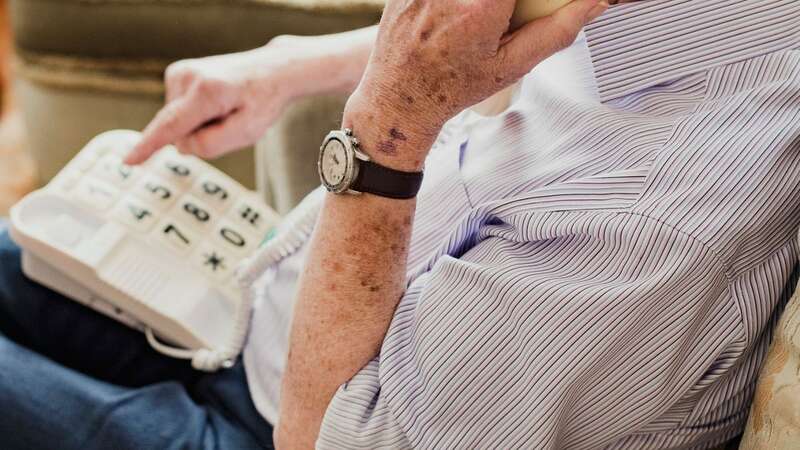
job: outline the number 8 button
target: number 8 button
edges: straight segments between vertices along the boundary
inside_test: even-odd
[[[192,195],[185,195],[179,201],[174,208],[171,216],[193,228],[205,231],[211,226],[215,218],[208,206]]]

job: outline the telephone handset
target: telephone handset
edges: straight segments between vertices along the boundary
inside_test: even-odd
[[[550,15],[573,0],[518,0],[516,6],[514,13],[511,20],[511,28],[516,29],[527,23],[539,18],[545,17]]]

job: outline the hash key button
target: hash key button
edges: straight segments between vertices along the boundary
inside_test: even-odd
[[[256,206],[256,203],[243,200],[237,203],[234,209],[229,212],[227,216],[234,219],[235,221],[246,233],[259,239],[263,238],[266,233],[276,223],[276,218],[274,213],[262,207]]]

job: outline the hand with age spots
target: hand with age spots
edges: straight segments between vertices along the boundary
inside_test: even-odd
[[[529,24],[511,34],[507,32],[516,0],[388,0],[374,49],[362,81],[347,105],[343,122],[362,141],[362,149],[379,164],[398,170],[419,171],[442,125],[453,115],[501,90],[531,70],[539,62],[572,42],[583,25],[606,9],[598,0],[577,0],[554,15]],[[406,287],[407,265],[416,207],[415,199],[397,200],[369,194],[355,196],[328,194],[320,211],[296,292],[289,353],[282,384],[280,414],[274,437],[278,450],[314,449],[329,405],[339,388],[353,378],[378,355]]]
[[[509,86],[533,69],[538,63],[571,44],[584,25],[604,12],[608,4],[599,0],[576,0],[550,16],[532,22],[510,33],[509,25],[516,0],[388,0],[371,59],[361,84],[349,101],[344,122],[353,128],[372,157],[398,169],[418,170],[428,151],[425,144],[433,140],[444,123],[458,113]]]

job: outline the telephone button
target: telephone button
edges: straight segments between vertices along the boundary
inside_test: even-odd
[[[148,204],[157,209],[164,210],[174,203],[180,194],[180,189],[171,183],[154,176],[147,176],[138,182],[134,188],[133,193]]]
[[[171,211],[170,216],[176,218],[178,221],[198,230],[207,232],[213,224],[217,214],[211,210],[208,206],[194,196],[186,194],[179,200]]]
[[[90,208],[100,211],[104,211],[110,209],[119,197],[119,190],[108,184],[95,179],[85,178],[79,183],[75,192],[75,196],[77,200]]]
[[[157,220],[156,213],[142,203],[132,199],[126,198],[117,205],[112,213],[112,217],[129,226],[140,233],[147,233],[153,226]]]
[[[120,157],[112,154],[113,155],[107,155],[100,159],[98,163],[92,168],[91,174],[98,177],[113,183],[118,186],[123,187],[130,186],[138,176],[140,172],[138,168],[125,165]]]
[[[214,242],[226,251],[233,252],[239,254],[244,254],[253,249],[257,242],[242,231],[240,227],[227,220],[223,220],[215,227],[213,235]]]
[[[246,200],[240,200],[232,210],[228,213],[228,217],[232,218],[239,227],[252,237],[262,240],[269,230],[277,221],[274,213],[264,208],[256,206],[257,203]]]
[[[177,151],[173,148],[168,147],[160,152],[152,163],[154,168],[160,176],[178,185],[188,185],[192,183],[198,170],[197,165],[188,157],[180,156]]]
[[[170,219],[166,219],[161,222],[157,228],[155,228],[151,234],[157,242],[164,244],[181,255],[187,254],[198,242],[197,236],[186,227]]]
[[[83,174],[78,170],[71,168],[67,168],[60,173],[48,184],[47,188],[52,189],[57,192],[64,193],[70,191],[78,185],[83,177]]]
[[[198,179],[193,186],[191,191],[194,196],[200,199],[217,211],[224,212],[233,202],[237,190],[228,183],[218,177],[203,176]]]
[[[230,279],[236,268],[239,261],[229,253],[225,252],[218,247],[204,242],[192,256],[194,265],[200,269],[205,274],[211,276],[223,284]]]

